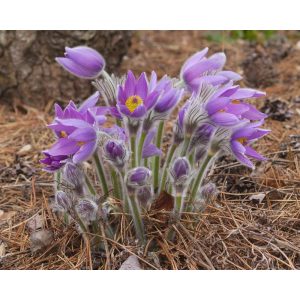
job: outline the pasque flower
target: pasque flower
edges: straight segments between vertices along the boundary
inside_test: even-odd
[[[239,162],[253,169],[254,169],[254,164],[250,161],[249,157],[259,160],[265,160],[266,158],[261,155],[254,150],[250,145],[254,141],[262,137],[270,132],[269,130],[258,128],[262,122],[256,122],[254,123],[250,123],[243,126],[233,131],[230,141],[230,146],[232,153]]]
[[[170,174],[173,182],[176,187],[181,187],[185,186],[189,179],[190,174],[191,170],[191,167],[189,161],[185,158],[187,157],[177,157],[173,162],[171,167],[170,170]]]
[[[132,118],[140,119],[144,117],[149,110],[153,108],[157,101],[158,100],[159,92],[155,90],[150,90],[148,81],[145,73],[142,73],[137,80],[134,75],[131,71],[128,71],[126,80],[123,86],[119,86],[118,93],[118,102],[117,106],[120,112],[125,116]]]
[[[181,69],[180,77],[185,83],[188,89],[193,92],[198,92],[199,88],[203,82],[208,83],[213,85],[217,85],[224,84],[232,80],[233,81],[240,80],[241,76],[234,72],[230,71],[221,71],[226,61],[226,57],[224,53],[218,53],[214,54],[208,58],[205,57],[208,51],[208,48],[205,48],[190,57],[184,64]]]
[[[95,50],[91,48],[84,46],[80,46],[72,48],[65,47],[65,57],[57,57],[56,60],[61,66],[74,75],[82,78],[91,79],[97,78],[105,67],[105,61],[101,54]]]
[[[127,148],[126,144],[121,140],[115,140],[111,139],[113,140],[108,140],[104,145],[103,149],[105,158],[118,168],[123,168],[128,160],[129,158],[129,151]]]
[[[126,177],[126,184],[131,188],[139,188],[148,185],[150,182],[152,172],[147,168],[145,167],[136,167],[138,168],[131,169],[127,172]]]
[[[161,155],[162,153],[162,151],[153,144],[152,145],[152,141],[156,134],[156,128],[152,128],[148,133],[145,139],[143,146],[142,154],[142,158],[148,158],[154,156]]]
[[[67,161],[69,157],[68,155],[50,155],[48,151],[43,151],[43,153],[45,156],[45,158],[41,159],[40,162],[41,163],[47,166],[43,168],[44,170],[50,172],[54,172],[58,170],[63,166],[64,166]]]

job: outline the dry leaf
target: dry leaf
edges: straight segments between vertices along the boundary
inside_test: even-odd
[[[30,144],[28,144],[24,146],[16,153],[19,155],[24,155],[28,153],[32,150],[32,145]]]
[[[48,230],[39,230],[41,231],[36,231],[34,232],[30,235],[31,249],[32,252],[36,252],[40,250],[41,250],[51,244],[51,243],[53,239],[53,233]]]
[[[166,192],[167,191],[162,191],[158,197],[154,202],[152,206],[153,209],[158,210],[162,210],[171,211],[173,208],[174,204],[174,200],[173,196]]]
[[[5,212],[2,210],[0,210],[0,224],[2,224],[8,221],[14,216],[16,215],[16,212],[14,211]]]
[[[142,270],[142,268],[137,257],[134,255],[130,255],[123,263],[120,268],[119,270]]]
[[[4,255],[5,257],[6,251],[5,246],[6,248],[6,246],[3,241],[0,240],[0,260]]]

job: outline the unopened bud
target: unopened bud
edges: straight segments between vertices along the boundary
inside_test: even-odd
[[[89,222],[94,221],[97,219],[97,215],[98,207],[96,203],[92,200],[81,200],[76,206],[76,210],[78,214],[84,221]]]
[[[77,165],[71,162],[68,162],[65,166],[63,172],[63,178],[70,184],[71,184],[75,191],[78,195],[83,195],[84,185],[84,174],[81,168]]]
[[[67,194],[63,191],[58,191],[56,194],[56,203],[60,210],[65,211],[70,211],[71,207],[72,209],[73,203],[72,198]]]

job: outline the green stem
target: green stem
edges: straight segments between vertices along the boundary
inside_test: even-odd
[[[161,192],[165,187],[166,182],[167,178],[167,174],[168,168],[170,164],[174,154],[177,147],[176,143],[175,145],[174,143],[169,150],[167,156],[166,163],[165,161],[164,168],[161,183],[159,192]]]
[[[136,135],[131,135],[130,141],[131,151],[132,152],[131,155],[131,162],[132,168],[135,168],[136,166]]]
[[[201,166],[197,176],[193,183],[191,191],[190,199],[189,200],[189,204],[192,204],[195,200],[196,195],[200,185],[202,184],[203,179],[206,174],[207,169],[211,160],[211,159],[216,155],[210,152],[209,152],[206,157]]]
[[[101,183],[103,192],[106,197],[105,198],[107,197],[109,191],[105,175],[102,163],[98,153],[95,153],[94,156],[94,160],[96,167],[97,174],[100,182]]]
[[[154,160],[153,171],[153,176],[154,190],[156,190],[159,186],[159,178],[160,160],[160,156],[155,156]],[[156,147],[160,149],[161,148],[163,131],[164,127],[164,122],[162,121],[160,121],[158,128],[156,142]]]
[[[87,177],[89,176],[85,174],[85,182],[88,189],[91,195],[95,196],[96,194],[96,192],[92,183],[91,182],[89,177]]]
[[[119,183],[118,176],[117,172],[112,168],[111,171],[111,176],[113,185],[114,195],[117,199],[120,199],[121,196]]]
[[[130,210],[132,215],[135,228],[136,232],[138,238],[142,244],[145,244],[146,240],[145,239],[144,231],[144,227],[140,212],[137,201],[136,200],[134,196],[130,196],[132,197],[129,197],[129,204]]]
[[[145,131],[142,131],[139,142],[138,149],[138,166],[140,163],[142,158],[142,154],[144,143],[146,136],[147,135]]]
[[[56,192],[60,189],[61,179],[61,171],[59,170],[53,175],[55,176],[54,189],[55,194],[56,196]]]
[[[185,156],[187,151],[190,144],[191,139],[190,137],[186,137],[184,140],[184,143],[183,143],[180,156]]]

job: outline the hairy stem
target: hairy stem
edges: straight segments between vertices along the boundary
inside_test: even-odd
[[[203,162],[200,168],[197,176],[193,182],[191,190],[191,196],[190,194],[189,204],[191,205],[195,200],[195,198],[201,184],[202,184],[205,174],[206,176],[207,170],[208,168],[212,159],[215,155],[214,153],[209,152]]]
[[[113,185],[113,192],[114,196],[118,199],[121,199],[121,193],[119,184],[118,175],[116,171],[115,171],[113,167],[111,169],[111,177]]]
[[[132,168],[135,168],[136,166],[136,135],[131,135],[130,139],[131,153],[132,151],[131,158],[131,164]]]
[[[191,138],[189,137],[185,137],[184,141],[182,145],[181,152],[180,156],[185,156],[187,152],[188,148],[190,144]]]
[[[146,136],[147,135],[145,131],[142,131],[139,142],[138,149],[138,165],[140,165],[142,158],[142,154],[144,143]]]
[[[94,161],[96,166],[96,169],[99,180],[102,187],[103,192],[105,196],[105,199],[108,195],[109,190],[108,187],[106,177],[104,171],[102,162],[100,157],[98,153],[99,152],[96,152],[93,157],[94,157]]]
[[[159,192],[160,192],[165,188],[165,184],[166,184],[168,168],[172,160],[174,154],[177,147],[176,143],[175,145],[174,143],[169,150],[167,156],[166,160],[164,164],[164,166],[162,178],[160,187]]]
[[[93,184],[92,184],[90,179],[86,173],[85,176],[85,180],[86,186],[88,189],[91,195],[95,196],[96,194],[95,188],[94,188]]]
[[[139,207],[137,202],[134,196],[132,194],[129,198],[129,205],[135,228],[136,232],[138,238],[142,244],[145,244],[146,240],[145,241],[144,228],[143,222],[142,220]]]
[[[159,186],[159,178],[160,160],[160,156],[155,156],[154,159],[153,172],[153,176],[154,190],[156,190]],[[161,149],[163,131],[164,127],[164,122],[162,121],[160,121],[158,128],[157,134],[156,143],[157,148]]]

